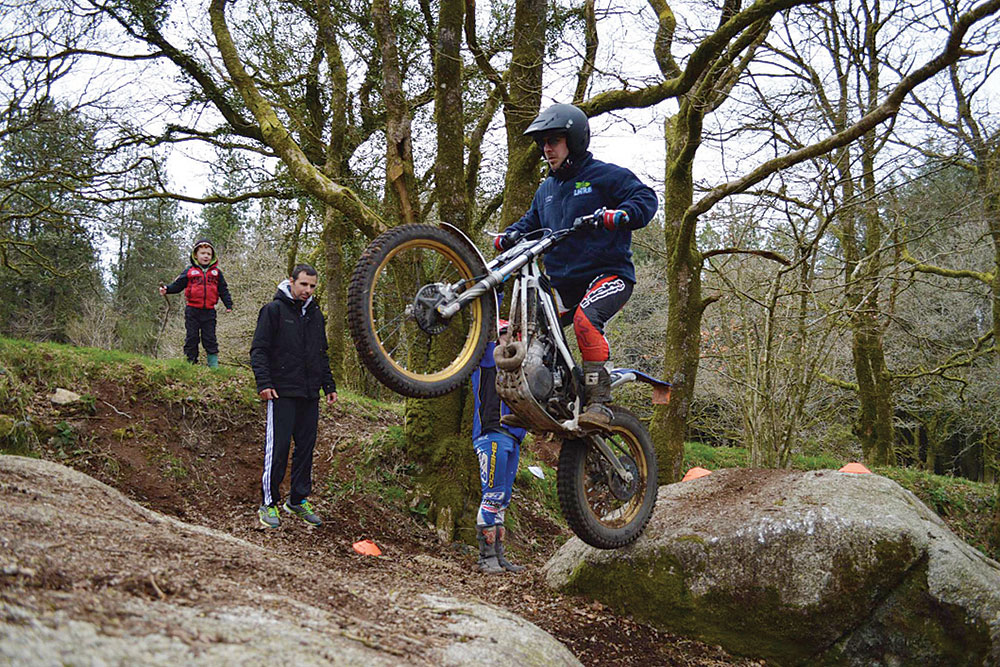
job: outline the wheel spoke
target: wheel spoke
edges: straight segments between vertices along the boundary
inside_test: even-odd
[[[636,470],[640,478],[633,493],[625,500],[619,499],[612,490],[612,480],[617,473],[596,447],[588,447],[586,467],[588,478],[585,494],[591,511],[600,523],[609,527],[620,527],[629,523],[639,509],[644,495],[646,481],[644,477],[644,470]],[[638,443],[634,443],[625,434],[615,433],[604,438],[621,460],[635,461],[637,457],[641,461],[641,454],[638,450]],[[618,483],[623,484],[624,479]]]

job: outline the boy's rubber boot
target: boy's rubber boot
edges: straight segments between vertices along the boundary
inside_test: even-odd
[[[585,393],[587,402],[585,409],[578,419],[578,425],[583,429],[608,431],[613,414],[607,405],[611,400],[611,379],[604,362],[583,361]]]
[[[512,573],[517,573],[522,572],[526,567],[514,564],[505,558],[504,553],[504,548],[503,543],[506,536],[506,531],[504,526],[498,524],[497,529],[496,551],[498,564],[505,570]]]
[[[495,574],[504,572],[504,568],[499,563],[497,557],[497,550],[496,529],[482,525],[477,526],[477,538],[479,546],[479,557],[477,565],[480,572],[488,574]]]
[[[218,354],[207,354],[207,364],[209,368],[218,368]]]

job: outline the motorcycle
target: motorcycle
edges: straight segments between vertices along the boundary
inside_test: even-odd
[[[545,252],[572,234],[599,227],[603,209],[577,219],[569,229],[532,231],[488,263],[467,235],[451,225],[403,225],[384,232],[366,248],[353,272],[348,291],[349,330],[361,361],[380,382],[405,397],[432,398],[453,390],[467,380],[479,362],[488,341],[497,338],[498,290],[513,277],[507,342],[494,347],[498,393],[520,422],[533,432],[552,434],[561,441],[556,482],[560,507],[570,527],[584,542],[601,549],[617,549],[638,540],[649,520],[657,497],[657,462],[650,435],[638,418],[623,407],[610,405],[613,415],[607,431],[582,430],[577,421],[585,403],[582,371],[567,346],[548,279],[537,261]],[[634,380],[653,386],[654,402],[667,402],[671,385],[635,369],[612,369],[612,390]]]

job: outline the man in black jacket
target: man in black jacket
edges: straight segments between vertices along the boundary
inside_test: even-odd
[[[258,511],[259,522],[267,529],[280,526],[278,504],[292,438],[296,441],[292,459],[289,498],[282,504],[285,511],[301,518],[311,525],[320,526],[322,522],[307,499],[311,491],[311,469],[319,415],[319,391],[321,387],[330,405],[338,399],[329,365],[324,317],[312,296],[317,284],[317,272],[312,266],[301,264],[295,267],[289,280],[280,283],[273,300],[261,308],[250,352],[257,390],[261,399],[267,402],[265,458],[262,480],[262,503]]]

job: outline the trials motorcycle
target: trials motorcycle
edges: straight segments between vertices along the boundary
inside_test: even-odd
[[[604,209],[575,220],[572,227],[561,230],[536,229],[488,263],[467,235],[452,225],[402,225],[384,232],[366,248],[353,271],[348,292],[349,329],[361,361],[380,382],[403,396],[428,399],[450,392],[467,380],[480,361],[488,341],[497,338],[498,290],[513,277],[507,343],[494,347],[498,394],[520,421],[535,433],[552,434],[561,441],[556,482],[560,507],[571,529],[585,542],[600,549],[620,548],[638,539],[649,520],[657,497],[657,462],[650,435],[638,418],[623,408],[611,404],[613,416],[607,431],[581,430],[577,421],[585,403],[582,371],[567,346],[547,275],[541,270],[538,259],[556,244],[586,228],[599,228]],[[653,402],[669,401],[669,383],[632,369],[613,369],[612,389],[636,380],[653,386]]]

